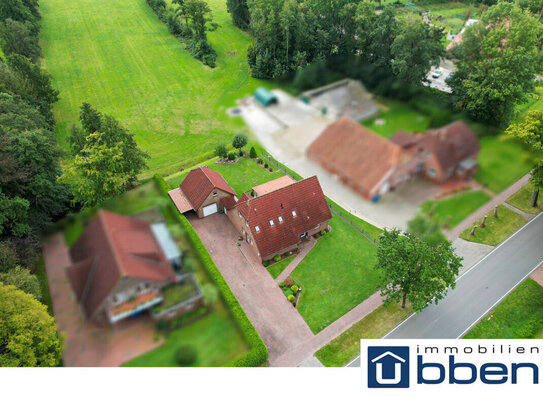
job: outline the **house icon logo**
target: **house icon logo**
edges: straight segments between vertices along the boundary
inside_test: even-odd
[[[399,346],[394,347],[380,346],[368,346],[367,350],[368,354],[367,360],[368,378],[368,388],[409,388],[409,347]]]

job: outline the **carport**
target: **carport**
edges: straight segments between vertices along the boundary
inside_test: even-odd
[[[184,213],[193,209],[191,205],[185,196],[182,192],[180,188],[176,188],[176,189],[169,191],[168,194],[179,211],[180,213]]]

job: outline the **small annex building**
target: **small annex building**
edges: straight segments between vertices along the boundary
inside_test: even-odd
[[[271,91],[264,87],[260,87],[255,91],[254,96],[255,100],[260,103],[263,107],[267,107],[273,104],[277,104],[278,103],[278,99],[276,95],[274,95]]]
[[[199,218],[205,217],[223,210],[223,199],[236,197],[235,192],[223,177],[217,172],[207,167],[200,167],[190,171],[179,187],[167,192],[181,214],[189,211],[194,210]]]

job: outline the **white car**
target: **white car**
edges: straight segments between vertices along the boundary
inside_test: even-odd
[[[434,78],[438,78],[442,75],[442,71],[441,68],[438,68],[434,70],[431,75]]]

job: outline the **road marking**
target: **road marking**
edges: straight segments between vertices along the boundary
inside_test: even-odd
[[[531,270],[520,280],[501,297],[489,308],[480,316],[465,330],[455,339],[460,339],[464,335],[486,315],[504,299],[508,295],[519,285],[527,278],[539,267],[543,264],[543,260]]]

